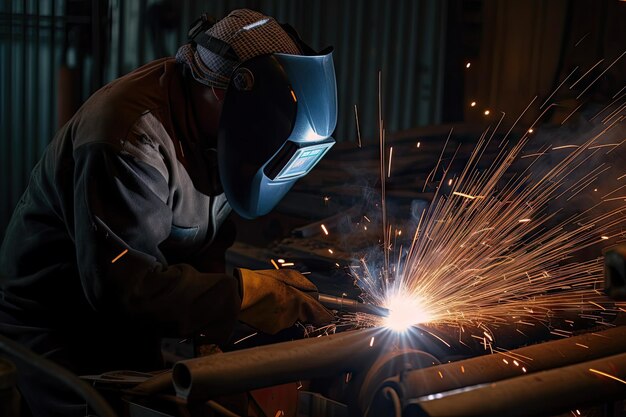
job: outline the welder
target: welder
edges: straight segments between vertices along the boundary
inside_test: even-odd
[[[239,320],[265,333],[275,333],[299,321],[319,325],[332,321],[332,314],[307,293],[317,291],[313,284],[295,270],[254,271],[236,268],[234,276],[224,272],[224,252],[234,239],[234,228],[228,219],[231,209],[249,220],[270,212],[297,180],[308,173],[332,145],[336,118],[336,87],[331,48],[317,53],[304,43],[293,29],[255,11],[237,9],[217,23],[203,15],[189,30],[190,42],[179,49],[175,59],[165,58],[150,63],[106,85],[90,97],[67,124],[60,129],[32,173],[28,187],[18,203],[6,233],[0,256],[1,294],[0,305],[0,331],[82,376],[117,369],[152,370],[161,368],[160,337],[192,337],[202,333],[210,343],[224,343]],[[20,388],[34,415],[84,415],[86,409],[64,391],[32,375],[21,375]]]

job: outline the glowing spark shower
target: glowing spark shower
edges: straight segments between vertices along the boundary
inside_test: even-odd
[[[429,322],[431,318],[428,313],[426,308],[418,298],[415,298],[401,292],[388,295],[385,305],[390,309],[390,315],[383,319],[384,326],[396,331],[404,331],[416,324]]]
[[[562,208],[583,190],[591,191],[602,174],[609,176],[605,161],[596,161],[608,147],[605,137],[624,127],[624,115],[618,121],[606,126],[600,124],[587,132],[582,143],[575,145],[546,145],[537,152],[524,153],[531,140],[528,127],[515,144],[507,140],[513,128],[501,139],[498,154],[487,168],[482,159],[496,132],[488,128],[482,135],[461,171],[451,173],[452,162],[439,157],[427,180],[435,190],[431,204],[422,212],[409,240],[392,239],[395,230],[404,225],[386,218],[385,193],[385,142],[381,128],[381,149],[382,233],[380,253],[363,255],[358,266],[350,269],[368,302],[388,308],[392,313],[377,323],[399,332],[418,323],[484,326],[507,322],[532,325],[538,321],[546,323],[556,314],[569,311],[607,326],[603,316],[591,313],[600,310],[617,311],[621,304],[611,304],[600,291],[603,273],[600,242],[620,243],[626,241],[626,206],[623,197],[613,197],[619,187],[575,214],[561,215]],[[584,249],[594,249],[597,257],[579,260],[574,257]],[[538,159],[552,158],[542,175],[538,175]],[[556,335],[567,338],[572,332],[554,329]],[[526,164],[520,171],[510,168],[521,160]],[[612,150],[624,143],[609,142]],[[492,341],[484,336],[485,347]]]

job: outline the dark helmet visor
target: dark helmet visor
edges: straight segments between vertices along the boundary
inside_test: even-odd
[[[259,56],[244,62],[235,69],[225,96],[218,137],[218,159],[220,178],[229,203],[237,213],[246,218],[254,218],[268,213],[281,200],[297,179],[307,174],[335,143],[331,135],[336,125],[337,111],[336,83],[331,49],[316,55],[300,55],[274,54]]]

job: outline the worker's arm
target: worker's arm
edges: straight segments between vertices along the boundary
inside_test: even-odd
[[[134,155],[123,153],[110,143],[85,144],[74,151],[75,166],[74,189],[74,230],[76,253],[80,276],[86,297],[94,309],[115,319],[129,320],[143,327],[153,329],[161,335],[187,336],[202,331],[215,337],[216,342],[223,340],[230,334],[241,304],[239,284],[234,277],[224,274],[201,273],[187,264],[168,265],[158,246],[169,236],[172,223],[172,213],[168,181],[163,174],[163,166],[155,166]]]

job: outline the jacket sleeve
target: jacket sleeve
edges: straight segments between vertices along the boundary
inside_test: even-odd
[[[203,330],[215,342],[223,341],[231,334],[241,304],[238,281],[230,275],[202,273],[187,264],[168,265],[158,246],[170,235],[173,214],[168,204],[169,194],[167,180],[158,169],[105,143],[82,145],[74,151],[75,166],[74,181],[74,232],[78,267],[86,298],[95,310],[112,318],[126,321],[154,331],[161,336],[190,336]]]

